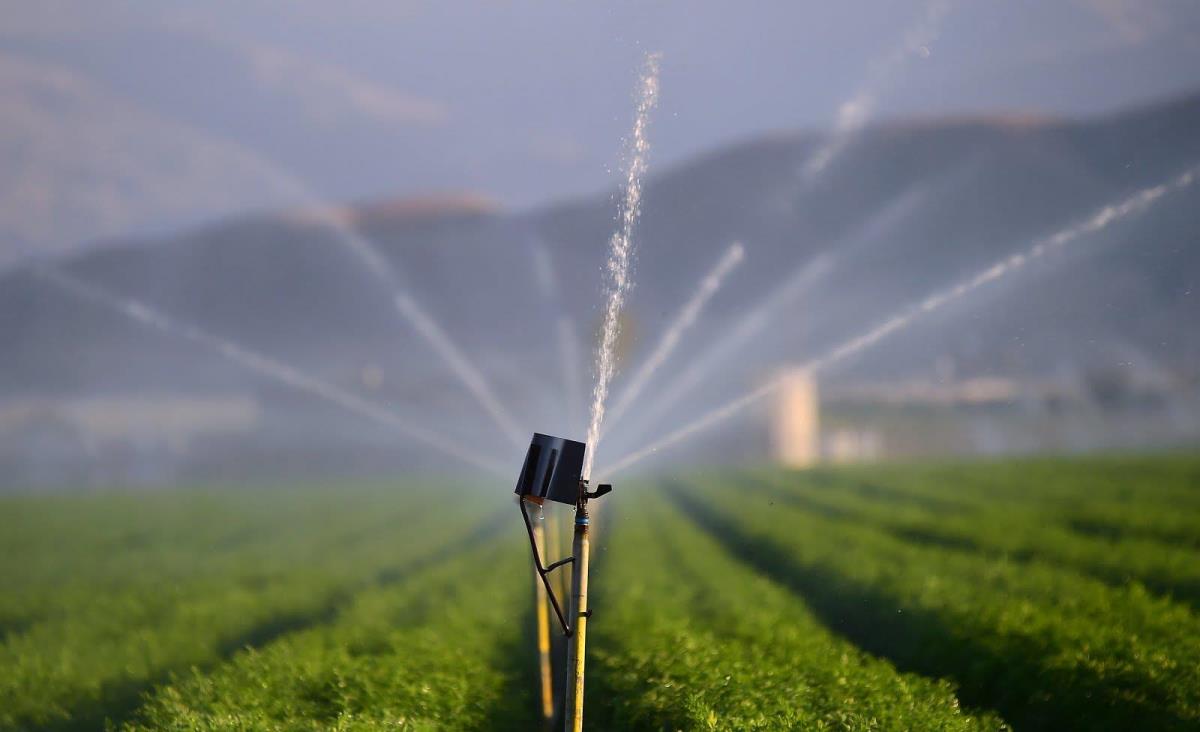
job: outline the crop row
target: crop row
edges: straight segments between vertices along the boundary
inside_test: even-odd
[[[744,472],[627,486],[597,505],[587,711],[594,729],[729,729],[948,730],[1023,729],[1200,729],[1200,618],[1196,610],[1197,460],[1178,458],[1159,462],[1137,459]],[[219,729],[524,729],[532,724],[531,574],[520,521],[499,494],[479,500],[428,486],[410,485],[54,497],[0,498],[0,730],[127,728],[132,731]]]
[[[963,713],[949,683],[898,672],[891,664],[868,655],[826,630],[804,602],[779,583],[744,565],[665,502],[652,488],[620,497],[611,535],[602,535],[601,545],[611,548],[598,557],[591,675],[587,700],[590,719],[602,729],[815,730],[977,730],[1002,728],[998,717]]]
[[[872,652],[892,659],[901,667],[956,680],[967,702],[997,709],[1018,728],[1190,729],[1200,722],[1200,621],[1186,608],[1151,595],[1136,585],[1119,589],[1063,568],[914,543],[871,526],[834,519],[766,497],[729,489],[739,478],[730,476],[670,488],[679,508],[744,560],[801,593],[829,626]]]
[[[528,629],[532,593],[528,563],[519,535],[507,532],[407,574],[404,582],[362,590],[330,622],[284,636],[260,648],[245,650],[215,668],[178,676],[152,695],[126,730],[286,729],[290,730],[459,729],[523,729],[533,725],[533,649]]]
[[[125,717],[138,705],[141,694],[174,670],[216,664],[240,648],[322,621],[358,589],[398,578],[436,552],[445,551],[481,519],[478,511],[461,511],[434,526],[419,519],[420,492],[388,502],[373,492],[340,491],[341,511],[321,511],[329,505],[316,495],[273,496],[276,505],[292,499],[300,511],[272,510],[262,496],[222,495],[209,511],[125,513],[119,499],[91,514],[91,523],[68,521],[58,506],[47,506],[45,515],[26,515],[25,529],[62,532],[64,520],[72,531],[54,534],[60,546],[46,553],[60,558],[35,564],[47,574],[40,584],[35,573],[13,571],[13,591],[5,594],[5,605],[12,616],[26,610],[31,620],[7,634],[0,649],[0,725],[1,729],[37,729],[57,726],[98,727],[103,719]],[[120,549],[122,535],[140,537],[128,550]],[[72,575],[70,565],[83,567]]]
[[[842,485],[855,485],[859,491],[883,502],[919,505],[935,511],[1016,508],[1034,510],[1067,528],[1088,535],[1111,539],[1137,538],[1200,549],[1200,459],[1187,456],[1142,458],[1103,458],[1006,461],[976,465],[950,464],[887,466],[860,466],[806,473],[806,482],[836,482]]]
[[[1006,460],[969,464],[959,462],[848,466],[829,471],[847,478],[879,483],[915,495],[928,495],[961,500],[982,500],[1034,504],[1049,507],[1076,506],[1082,500],[1110,505],[1151,506],[1170,511],[1200,508],[1200,497],[1195,489],[1200,479],[1200,460],[1192,455],[1171,456],[1062,458]]]
[[[863,493],[858,482],[839,480],[815,482],[788,475],[761,482],[760,490],[782,502],[833,519],[869,524],[916,543],[979,552],[1020,562],[1043,562],[1068,567],[1118,586],[1137,580],[1153,591],[1196,606],[1200,605],[1200,553],[1189,547],[1121,535],[1110,539],[1086,535],[1069,528],[1039,508],[996,501],[961,507],[956,510],[934,510],[922,505],[880,501]]]
[[[157,593],[164,587],[204,580],[250,583],[263,581],[381,529],[404,518],[404,504],[374,491],[355,489],[349,501],[335,491],[199,491],[4,498],[0,515],[0,576],[4,577],[6,592],[0,595],[0,625],[12,633],[37,624],[90,612],[96,599],[146,588]]]

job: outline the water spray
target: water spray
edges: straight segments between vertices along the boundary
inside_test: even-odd
[[[758,335],[766,329],[774,315],[792,302],[830,270],[833,260],[832,255],[822,254],[804,263],[762,301],[739,319],[732,329],[715,339],[705,351],[690,361],[681,373],[676,376],[643,411],[638,413],[638,418],[633,428],[627,431],[627,438],[635,439],[682,399],[705,382],[712,373]]]
[[[664,332],[657,346],[635,374],[614,405],[605,430],[610,431],[635,401],[657,371],[667,360],[677,347],[682,337],[696,322],[707,303],[721,287],[727,275],[744,260],[744,248],[741,243],[735,242],[728,249],[712,270],[702,279],[698,288]]]
[[[593,612],[588,604],[588,580],[590,549],[588,501],[601,497],[612,491],[611,484],[598,485],[595,491],[588,491],[588,482],[582,475],[586,447],[584,443],[538,433],[533,435],[515,490],[529,539],[536,573],[542,587],[536,596],[542,603],[538,619],[546,618],[544,598],[549,600],[564,635],[568,640],[564,714],[566,731],[581,732],[583,715],[587,623]],[[575,506],[574,531],[571,556],[546,564],[541,560],[545,534],[541,526],[543,504],[547,500]],[[549,577],[552,571],[568,565],[572,568],[570,605],[565,613]],[[548,672],[550,667],[548,621],[538,629],[539,667]],[[543,719],[547,719],[549,680],[548,675],[541,678]]]
[[[394,267],[375,244],[350,225],[340,210],[315,203],[318,199],[302,181],[264,159],[261,163],[275,184],[288,193],[309,204],[300,217],[302,221],[320,226],[332,234],[336,242],[348,250],[365,265],[372,274],[390,289],[395,309],[429,345],[509,440],[517,447],[523,445],[523,431],[498,399],[486,380],[432,316],[424,310],[403,285]],[[257,159],[256,154],[246,151]]]
[[[920,17],[905,33],[899,45],[888,55],[874,65],[867,80],[855,94],[839,106],[832,132],[815,152],[809,156],[801,169],[801,181],[807,185],[812,183],[848,145],[855,135],[862,130],[873,112],[881,92],[891,81],[899,70],[912,58],[928,56],[931,45],[939,34],[942,21],[950,9],[950,0],[932,0],[926,4]]]
[[[639,87],[634,128],[630,142],[629,164],[626,176],[624,197],[620,212],[620,227],[610,240],[610,253],[606,268],[608,277],[607,298],[601,338],[597,351],[596,381],[594,386],[586,450],[582,473],[584,479],[590,478],[602,426],[610,383],[616,369],[615,347],[620,328],[620,315],[632,283],[630,268],[633,251],[633,230],[640,214],[642,194],[642,179],[647,166],[649,115],[657,103],[660,54],[652,53],[647,56]]]
[[[1023,268],[1031,262],[1058,250],[1084,236],[1098,232],[1119,220],[1143,212],[1164,196],[1191,186],[1200,174],[1200,166],[1194,166],[1165,183],[1142,189],[1115,204],[1105,206],[1085,220],[1037,241],[1026,249],[1003,259],[972,277],[954,286],[930,296],[905,311],[891,317],[859,336],[849,339],[825,354],[800,366],[799,370],[815,374],[874,345],[890,335],[906,328],[919,319],[995,280]],[[606,469],[605,474],[613,474],[663,449],[687,440],[732,417],[776,391],[786,382],[781,378],[777,378],[705,414],[654,443],[625,456]]]
[[[785,279],[738,319],[732,327],[711,340],[706,350],[690,359],[681,372],[673,377],[644,408],[637,410],[635,423],[623,432],[624,442],[635,441],[681,400],[700,386],[725,363],[738,354],[770,325],[772,321],[790,309],[812,286],[820,281],[865,243],[884,235],[909,208],[924,195],[921,191],[907,190],[881,210],[872,214],[850,239],[841,239],[821,253],[802,261]]]
[[[32,271],[39,277],[79,298],[104,307],[161,332],[198,344],[216,352],[242,367],[307,394],[333,403],[348,411],[384,425],[442,453],[489,472],[505,472],[498,464],[480,457],[473,451],[459,448],[455,441],[412,423],[396,414],[364,400],[353,394],[237,344],[167,315],[140,300],[115,294],[101,287],[51,267],[35,267]]]
[[[509,440],[521,445],[520,428],[498,399],[482,374],[459,349],[447,333],[418,303],[406,290],[396,289],[394,296],[394,306],[402,313],[455,374]]]

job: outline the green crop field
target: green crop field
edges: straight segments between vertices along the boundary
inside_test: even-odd
[[[621,483],[596,511],[586,718],[589,729],[868,730],[1200,730],[1200,458],[1158,457],[864,466],[794,472],[743,470]],[[536,729],[532,578],[524,532],[507,485],[465,487],[415,479],[396,483],[277,486],[215,486],[160,492],[113,491],[0,497],[0,730],[127,730]]]

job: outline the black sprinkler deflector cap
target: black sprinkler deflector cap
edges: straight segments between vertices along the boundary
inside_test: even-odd
[[[534,433],[515,491],[516,495],[537,497],[575,506],[579,498],[580,485],[585,449],[585,443],[538,433]]]

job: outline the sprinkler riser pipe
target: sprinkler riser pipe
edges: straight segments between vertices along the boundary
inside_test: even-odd
[[[572,632],[568,645],[567,675],[564,729],[568,732],[582,732],[584,696],[587,622],[588,618],[588,578],[590,543],[588,530],[590,521],[585,501],[581,501],[576,516],[572,553],[575,558],[573,565],[571,606]]]

